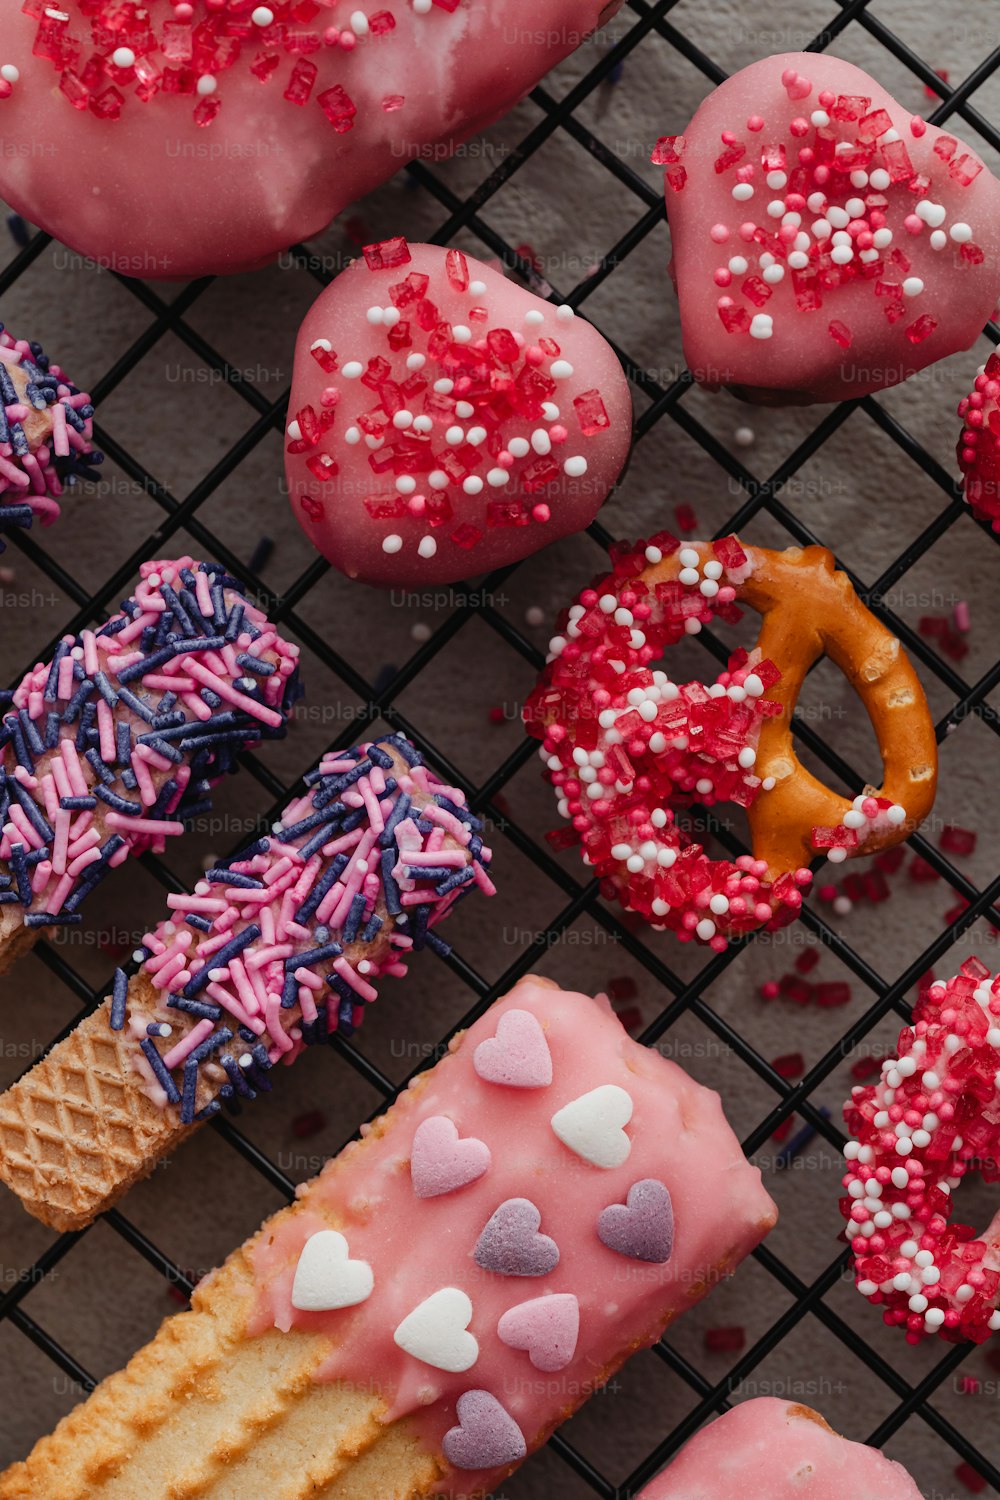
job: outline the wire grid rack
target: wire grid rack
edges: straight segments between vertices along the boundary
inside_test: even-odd
[[[59,633],[105,617],[134,578],[141,560],[169,552],[169,538],[183,530],[209,556],[241,577],[280,622],[365,703],[365,720],[355,720],[331,743],[338,748],[356,741],[377,718],[403,731],[468,795],[473,809],[500,819],[496,800],[536,749],[526,739],[478,784],[471,784],[439,744],[429,742],[396,701],[475,614],[535,670],[543,663],[539,650],[489,600],[513,569],[498,571],[475,590],[458,588],[454,610],[403,667],[375,683],[308,623],[299,608],[329,566],[319,557],[279,597],[244,565],[200,517],[200,508],[268,434],[284,431],[287,393],[272,402],[185,321],[211,280],[194,281],[169,303],[145,283],[118,278],[150,317],[145,333],[91,387],[98,402],[126,380],[147,351],[168,330],[251,407],[253,424],[181,502],[109,432],[98,426],[98,441],[113,462],[145,491],[161,512],[158,534],[92,591],[46,553],[35,534],[15,533],[11,543],[78,607]],[[457,951],[443,960],[469,993],[466,1013],[419,1065],[433,1064],[450,1038],[535,966],[539,951],[586,912],[672,997],[639,1039],[654,1045],[680,1016],[692,1014],[773,1091],[774,1104],[742,1143],[752,1155],[794,1111],[836,1149],[844,1136],[811,1096],[851,1050],[885,1017],[910,1018],[905,995],[922,973],[980,918],[1000,931],[1000,875],[981,889],[919,832],[909,842],[965,906],[902,972],[887,980],[810,904],[801,919],[814,938],[835,954],[872,998],[868,1008],[795,1084],[790,1082],[702,998],[755,939],[708,958],[693,976],[684,980],[599,898],[595,882],[585,883],[503,809],[506,836],[564,895],[563,909],[491,984]],[[1000,681],[1000,659],[973,684],[886,604],[886,593],[966,512],[950,475],[877,400],[834,407],[768,479],[760,481],[684,406],[690,373],[661,384],[619,347],[618,353],[633,385],[647,400],[634,425],[638,443],[660,422],[675,422],[730,477],[740,502],[716,534],[742,530],[766,515],[797,545],[821,541],[783,501],[783,488],[858,407],[942,493],[941,513],[871,582],[850,574],[858,592],[953,702],[936,726],[939,742],[969,714],[996,734],[1000,723],[986,697]],[[951,1347],[913,1384],[826,1304],[825,1295],[844,1274],[847,1248],[807,1284],[764,1243],[754,1257],[787,1296],[786,1310],[716,1382],[664,1338],[653,1352],[692,1391],[694,1404],[617,1486],[559,1432],[548,1445],[592,1494],[614,1500],[634,1494],[708,1418],[727,1409],[730,1395],[804,1320],[817,1319],[883,1382],[896,1405],[867,1438],[882,1445],[916,1415],[971,1469],[1000,1494],[999,1465],[932,1404],[932,1398],[970,1353],[972,1346]],[[467,198],[458,196],[422,162],[406,166],[413,180],[446,214],[433,239],[442,245],[464,230],[532,285],[538,274],[480,215],[491,199],[555,133],[566,132],[627,189],[636,214],[618,240],[577,285],[552,287],[552,297],[585,311],[588,298],[664,218],[663,198],[576,116],[577,109],[652,34],[674,47],[714,86],[726,72],[671,22],[678,0],[627,0],[625,33],[559,101],[542,85],[530,95],[543,118]],[[860,26],[941,101],[928,117],[936,123],[959,119],[1000,151],[1000,131],[968,101],[1000,64],[998,48],[954,88],[869,9],[869,0],[835,0],[835,14],[807,50],[823,51],[850,25]],[[95,1380],[73,1353],[47,1332],[30,1310],[32,1289],[68,1255],[83,1236],[63,1233],[0,1298],[0,1318],[34,1344],[72,1381],[89,1390]],[[112,1210],[104,1221],[169,1283],[190,1293],[192,1280],[120,1210]],[[295,1184],[231,1119],[215,1120],[211,1128],[277,1191],[291,1198]],[[82,1008],[53,1044],[108,991],[90,986],[55,945],[42,943],[37,954]],[[379,1113],[399,1088],[353,1041],[335,1036],[330,1066],[354,1068],[380,1097]],[[800,744],[855,792],[864,780],[808,722],[795,723]],[[9,292],[51,242],[37,232],[0,274],[0,297]],[[291,791],[257,756],[242,759],[278,810]],[[306,246],[291,252],[300,267],[322,285],[330,276]],[[145,855],[143,864],[166,889],[181,885],[164,861]],[[742,852],[739,840],[706,813],[705,825],[731,853]],[[699,640],[721,661],[728,654],[723,643],[705,631]],[[613,539],[598,521],[588,531],[599,550]],[[48,655],[53,643],[34,651],[33,661]],[[983,525],[984,545],[997,540]]]

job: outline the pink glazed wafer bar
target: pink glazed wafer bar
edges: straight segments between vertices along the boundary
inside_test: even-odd
[[[652,1343],[673,1319],[731,1273],[775,1223],[775,1208],[723,1116],[719,1098],[661,1056],[630,1040],[606,1002],[530,978],[487,1011],[387,1112],[195,1290],[192,1311],[167,1320],[154,1340],[0,1479],[0,1500],[118,1500],[133,1496],[217,1500],[268,1493],[284,1500],[471,1496],[495,1487],[635,1351]]]
[[[744,1402],[701,1430],[685,1447],[675,1461],[637,1496],[637,1500],[739,1500],[922,1500],[919,1489],[904,1468],[875,1449],[836,1434],[819,1413],[803,1405],[773,1398],[758,1398]]]

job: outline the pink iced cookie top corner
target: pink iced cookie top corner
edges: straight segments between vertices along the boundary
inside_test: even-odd
[[[300,1192],[300,1206],[254,1246],[259,1303],[252,1329],[302,1327],[325,1333],[331,1341],[319,1378],[377,1382],[390,1418],[410,1416],[433,1447],[445,1451],[463,1493],[516,1463],[635,1349],[653,1341],[667,1323],[732,1271],[774,1224],[775,1209],[723,1115],[718,1095],[693,1081],[676,1065],[628,1038],[606,1000],[568,993],[529,978],[494,1006],[454,1043],[448,1056],[397,1100],[381,1133],[349,1148]],[[319,1230],[334,1226],[347,1242],[317,1294],[328,1310],[303,1312],[302,1250]],[[373,1289],[363,1303],[343,1301],[362,1266],[371,1268]],[[436,1159],[436,1173],[420,1162],[415,1192],[411,1160],[416,1135]],[[507,1067],[519,1081],[495,1082]]]
[[[663,1472],[640,1492],[639,1500],[730,1500],[737,1495],[743,1500],[840,1500],[921,1500],[920,1492],[904,1468],[875,1449],[840,1436],[811,1408],[774,1398],[757,1398],[742,1403],[702,1429]]]
[[[896,384],[933,361],[971,345],[991,315],[1000,287],[1000,184],[962,139],[915,116],[861,69],[828,54],[787,53],[762,59],[729,78],[706,98],[682,135],[662,138],[653,159],[663,165],[686,360],[698,380],[767,403],[837,400]]]
[[[632,411],[628,381],[610,344],[568,305],[558,307],[509,281],[500,271],[461,251],[396,239],[370,246],[321,294],[305,318],[298,337],[286,440],[286,468],[293,512],[316,547],[349,577],[383,586],[443,583],[507,564],[590,524],[622,469],[631,443]]]

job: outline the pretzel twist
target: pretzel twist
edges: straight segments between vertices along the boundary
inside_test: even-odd
[[[937,771],[936,737],[923,689],[897,638],[865,607],[827,549],[815,547],[780,552],[743,545],[735,538],[683,545],[664,533],[617,555],[612,574],[595,582],[562,617],[550,659],[524,710],[529,732],[542,740],[548,775],[561,794],[560,807],[582,838],[584,856],[623,904],[688,939],[696,936],[721,951],[730,937],[762,926],[772,928],[794,919],[810,877],[807,865],[821,849],[833,861],[890,847],[916,828],[933,806]],[[883,763],[883,786],[850,799],[818,779],[801,763],[792,744],[792,723],[807,671],[826,654],[858,693],[875,731]],[[672,684],[658,666],[666,648],[720,616],[732,617],[739,602],[761,614],[761,628],[753,652],[737,652],[714,685]],[[677,824],[676,810],[692,802],[734,801],[748,809],[753,855],[711,861]]]

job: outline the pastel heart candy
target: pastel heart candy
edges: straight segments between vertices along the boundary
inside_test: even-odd
[[[523,1198],[513,1198],[500,1205],[483,1228],[474,1250],[474,1259],[483,1268],[507,1276],[540,1276],[549,1273],[559,1263],[559,1250],[554,1240],[538,1231],[541,1220],[540,1212],[532,1202]]]
[[[0,153],[0,198],[69,246],[117,273],[148,278],[179,278],[250,269],[324,230],[334,216],[413,159],[444,156],[458,143],[495,122],[618,7],[593,0],[491,0],[491,4],[415,4],[376,9],[360,24],[357,10],[337,16],[341,45],[322,45],[327,9],[305,11],[284,0],[251,10],[250,4],[195,3],[183,22],[168,4],[133,9],[147,20],[126,34],[134,60],[120,73],[109,68],[126,10],[115,0],[68,0],[59,8],[13,4],[3,14],[3,62],[17,67],[21,78],[0,102],[0,136],[11,148]],[[67,192],[67,173],[86,161],[86,186]],[[216,87],[209,97],[197,91],[207,74]],[[285,42],[293,33],[305,43],[292,54]],[[83,78],[97,54],[97,81]]]
[[[482,1177],[491,1166],[491,1153],[484,1142],[474,1137],[461,1138],[454,1123],[445,1116],[431,1116],[422,1121],[415,1131],[411,1148],[411,1177],[414,1193],[421,1199],[450,1193]]]
[[[445,583],[516,561],[554,540],[580,530],[592,521],[625,463],[631,441],[632,411],[628,384],[615,352],[589,323],[515,285],[499,272],[462,252],[401,241],[392,261],[357,259],[330,284],[306,315],[297,342],[286,441],[286,471],[292,511],[315,546],[348,577],[383,586]]]
[[[413,1357],[433,1367],[453,1373],[462,1372],[472,1367],[478,1358],[479,1348],[477,1340],[467,1329],[473,1315],[473,1305],[466,1293],[454,1287],[446,1287],[435,1292],[416,1307],[397,1327],[393,1335],[395,1343]]]
[[[578,1340],[580,1321],[578,1300],[574,1294],[562,1293],[548,1295],[521,1303],[505,1312],[498,1321],[497,1332],[502,1342],[512,1348],[527,1351],[532,1365],[545,1372],[555,1372],[566,1367],[572,1360]]]
[[[946,355],[970,347],[989,319],[1000,291],[1000,184],[968,147],[949,132],[915,118],[869,75],[830,54],[789,53],[763,59],[729,78],[707,97],[681,137],[663,137],[653,156],[665,166],[666,194],[686,361],[698,380],[768,404],[838,400],[888,387]]]
[[[563,1107],[552,1116],[551,1125],[555,1133],[567,1147],[595,1166],[608,1169],[622,1165],[631,1152],[631,1143],[623,1128],[631,1120],[633,1105],[630,1095],[618,1085],[602,1085],[579,1097]]]
[[[666,1263],[670,1258],[673,1249],[674,1223],[671,1196],[665,1185],[655,1179],[644,1179],[633,1184],[628,1192],[626,1204],[614,1204],[604,1209],[599,1217],[597,1230],[599,1239],[609,1248],[625,1256],[653,1263]]]
[[[516,1464],[526,1456],[526,1445],[522,1432],[505,1408],[486,1390],[471,1390],[459,1397],[455,1408],[460,1423],[447,1431],[443,1440],[443,1453],[454,1468],[465,1470],[484,1470]]]
[[[346,1308],[366,1301],[374,1288],[374,1277],[370,1265],[364,1261],[350,1259],[348,1241],[339,1231],[321,1230],[311,1235],[302,1248],[296,1268],[291,1295],[292,1306],[302,1311],[315,1312]]]
[[[495,1037],[484,1040],[474,1051],[473,1061],[476,1072],[484,1081],[515,1088],[532,1089],[548,1086],[552,1080],[552,1059],[543,1029],[535,1016],[524,1010],[510,1009],[501,1016]]]

